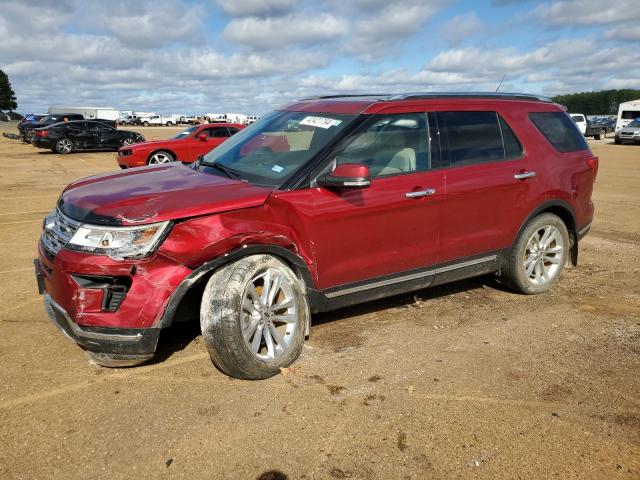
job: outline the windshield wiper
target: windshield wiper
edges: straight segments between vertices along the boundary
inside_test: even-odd
[[[212,167],[217,169],[221,171],[229,178],[234,179],[238,179],[238,180],[242,179],[241,174],[236,170],[221,163],[217,161],[211,162],[207,162],[201,161],[200,165]]]

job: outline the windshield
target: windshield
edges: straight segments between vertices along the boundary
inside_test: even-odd
[[[627,125],[627,127],[636,128],[640,128],[640,121],[635,120],[631,122]]]
[[[281,185],[318,152],[335,139],[355,117],[355,115],[280,111],[276,111],[264,117],[238,133],[206,155],[200,164],[205,171],[219,175],[233,176],[256,184],[276,188]]]
[[[199,126],[192,126],[182,131],[172,138],[175,139],[179,139],[186,138],[195,131],[198,127]]]

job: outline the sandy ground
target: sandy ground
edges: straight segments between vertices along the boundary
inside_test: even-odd
[[[76,178],[115,169],[114,153],[57,155],[0,137],[0,471],[1,479],[238,478],[340,478],[640,479],[640,147],[613,145],[612,139],[590,143],[601,161],[594,199],[597,211],[592,233],[583,241],[579,268],[566,270],[559,285],[551,292],[530,298],[505,291],[491,278],[481,278],[314,317],[315,325],[294,373],[257,383],[229,379],[213,367],[197,332],[186,332],[162,343],[163,358],[150,366],[113,370],[90,367],[81,351],[48,321],[36,290],[32,266],[43,215],[51,210],[62,187]],[[139,128],[149,138],[170,136],[175,128]],[[14,124],[0,123],[0,130],[14,130]]]

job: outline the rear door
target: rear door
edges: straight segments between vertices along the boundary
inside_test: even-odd
[[[441,225],[440,262],[448,262],[478,256],[492,256],[496,251],[510,246],[519,227],[523,212],[531,212],[538,196],[538,181],[533,152],[526,151],[509,124],[497,111],[441,111],[436,114],[440,144],[443,156],[448,159],[449,165],[446,171],[446,198],[443,204],[443,213]]]
[[[88,149],[95,148],[95,139],[92,132],[89,129],[88,121],[73,121],[65,124],[65,127],[67,134],[74,144],[76,148],[83,149]]]

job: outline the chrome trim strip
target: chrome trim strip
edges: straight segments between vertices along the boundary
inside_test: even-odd
[[[106,340],[128,342],[132,342],[140,340],[142,338],[142,334],[138,333],[134,335],[116,334],[111,334],[84,330],[73,321],[65,310],[51,298],[50,294],[44,294],[45,302],[49,302],[53,308],[62,313],[69,327],[73,332],[73,333],[79,337],[100,340]],[[62,332],[66,334],[68,333],[61,328]],[[53,321],[57,325],[56,319],[52,319]]]
[[[327,298],[333,298],[376,288],[395,284],[411,280],[417,279],[434,275],[438,273],[442,273],[478,264],[492,261],[498,258],[496,254],[455,264],[447,266],[394,278],[380,281],[336,291],[325,294]]]
[[[578,234],[578,236],[582,236],[585,233],[591,228],[592,222],[591,222],[587,224],[587,225],[577,232]]]

